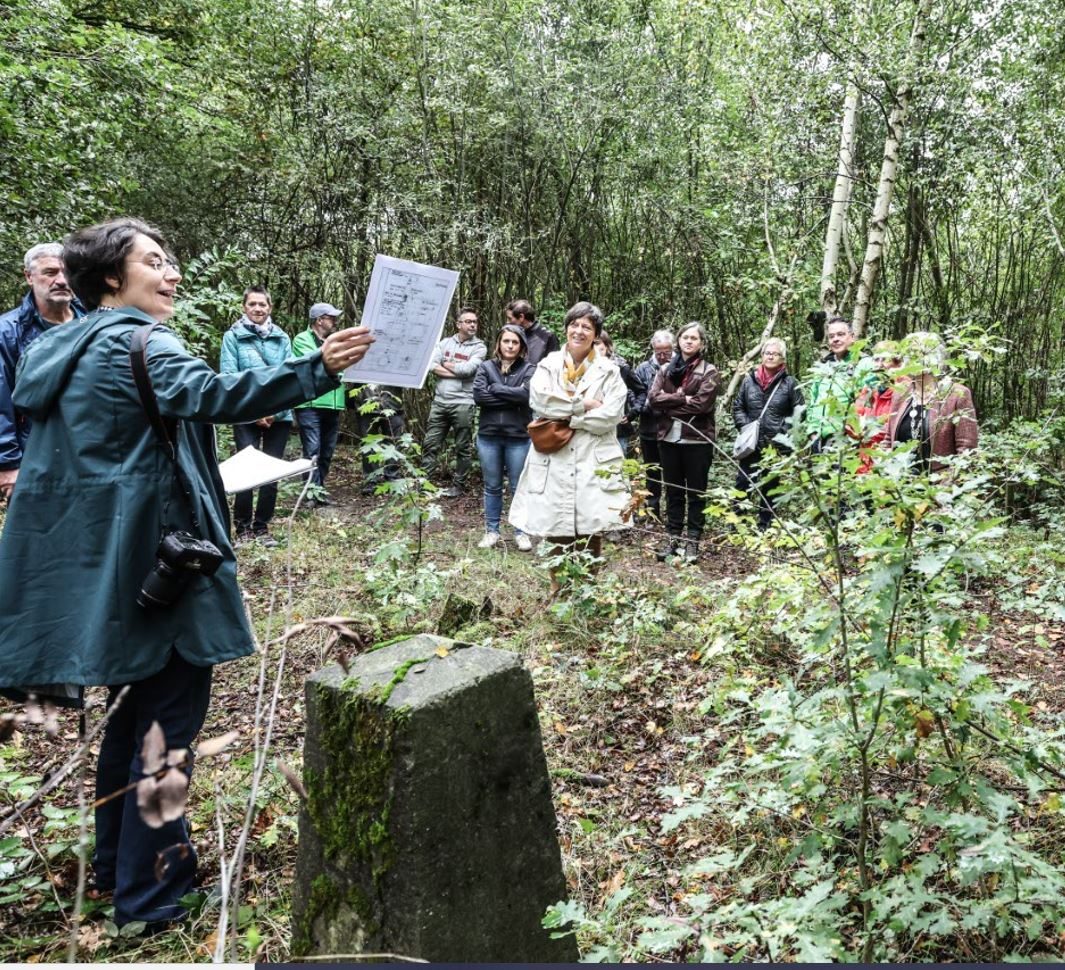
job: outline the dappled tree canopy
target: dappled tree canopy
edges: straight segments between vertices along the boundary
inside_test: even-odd
[[[642,343],[656,324],[699,318],[710,326],[715,358],[724,361],[747,350],[789,275],[780,333],[798,347],[792,365],[812,354],[804,315],[815,306],[846,94],[859,92],[852,189],[836,283],[842,299],[853,301],[883,153],[887,119],[904,85],[909,100],[881,270],[870,313],[869,334],[896,336],[920,326],[958,330],[975,324],[1011,339],[1016,352],[969,375],[983,411],[1030,415],[1045,404],[1046,378],[1059,364],[1065,207],[1062,13],[1052,5],[1020,0],[984,4],[938,0],[928,7],[922,47],[910,50],[917,3],[878,5],[823,2],[704,3],[691,0],[591,0],[581,3],[439,0],[279,3],[262,0],[163,0],[159,4],[23,0],[4,3],[0,85],[3,293],[8,304],[16,297],[18,258],[29,244],[108,214],[133,211],[164,226],[186,260],[208,250],[240,254],[226,272],[237,282],[259,279],[276,288],[280,311],[296,315],[316,297],[359,305],[376,251],[460,268],[460,300],[491,310],[518,294],[554,311],[583,295],[603,305],[621,336]]]

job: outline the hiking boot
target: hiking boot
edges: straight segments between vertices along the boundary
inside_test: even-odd
[[[447,498],[457,498],[463,496],[465,493],[465,488],[457,485],[453,485],[444,489],[439,492],[440,497]]]
[[[279,541],[265,528],[254,531],[253,538],[256,543],[264,547],[269,548],[278,547]]]
[[[681,539],[677,536],[669,536],[663,545],[656,554],[656,559],[660,562],[664,562],[677,554]]]
[[[478,544],[478,548],[487,549],[494,547],[500,540],[500,535],[498,532],[488,531],[484,535]]]
[[[686,563],[695,563],[699,557],[699,540],[694,538],[688,538],[685,543],[684,553],[683,558]]]
[[[523,533],[516,533],[515,538],[515,543],[518,550],[524,552],[528,552],[532,550],[532,543],[530,537]]]

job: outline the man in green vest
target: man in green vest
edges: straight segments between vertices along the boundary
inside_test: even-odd
[[[328,505],[332,503],[324,489],[325,483],[337,442],[340,417],[344,410],[346,389],[342,386],[305,404],[297,406],[295,413],[301,439],[304,458],[318,459],[312,483],[320,488],[310,499],[311,505]],[[293,357],[307,356],[317,351],[328,336],[335,332],[342,311],[327,303],[315,303],[309,310],[310,326],[294,338]]]

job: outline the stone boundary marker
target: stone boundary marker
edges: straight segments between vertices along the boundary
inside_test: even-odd
[[[512,652],[461,644],[439,637],[422,634],[360,656],[345,675],[338,665],[316,672],[306,681],[307,721],[304,755],[304,781],[308,797],[301,812],[293,907],[292,955],[393,953],[441,962],[575,962],[579,956],[572,936],[554,941],[540,923],[547,907],[566,896],[549,782],[530,675]]]

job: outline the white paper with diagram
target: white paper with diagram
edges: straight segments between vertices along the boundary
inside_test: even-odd
[[[440,338],[459,276],[455,271],[378,254],[376,258],[363,310],[361,325],[370,329],[376,339],[364,358],[343,373],[344,382],[371,383],[416,388],[424,385],[433,351]]]

